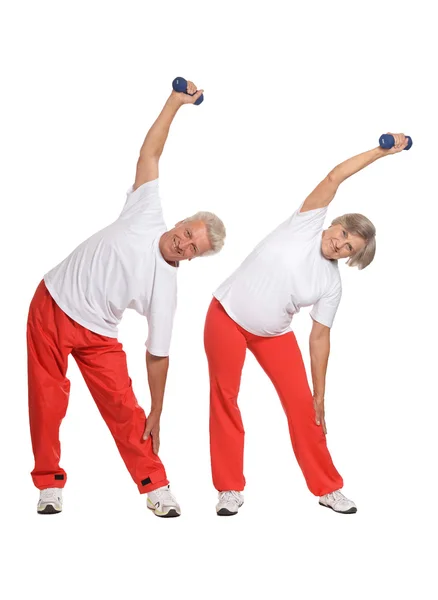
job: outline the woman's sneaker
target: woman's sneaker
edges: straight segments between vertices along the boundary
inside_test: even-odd
[[[40,498],[37,507],[37,512],[40,514],[56,514],[62,511],[62,488],[48,488],[46,489],[40,490]]]
[[[239,492],[235,491],[226,491],[222,492],[219,492],[218,497],[219,497],[219,501],[216,507],[216,511],[218,516],[231,516],[237,514],[240,507],[243,505],[244,501],[243,495]]]
[[[153,511],[156,516],[168,518],[175,517],[179,517],[181,514],[181,510],[179,505],[170,490],[170,486],[166,485],[148,493],[147,504],[147,508]]]
[[[353,501],[349,500],[342,494],[340,490],[338,490],[320,497],[319,502],[320,505],[330,508],[336,512],[347,514],[352,514],[357,512],[357,508]]]

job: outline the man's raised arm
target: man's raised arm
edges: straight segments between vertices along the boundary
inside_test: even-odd
[[[196,91],[196,87],[193,83],[189,81],[187,87],[187,94],[173,91],[172,92],[160,114],[150,129],[141,148],[137,166],[135,182],[133,188],[135,190],[143,184],[158,178],[158,170],[159,160],[166,142],[171,124],[180,107],[184,104],[193,104],[202,95],[203,90]]]

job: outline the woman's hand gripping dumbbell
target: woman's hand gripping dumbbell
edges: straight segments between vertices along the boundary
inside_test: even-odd
[[[387,153],[392,153],[394,154],[403,150],[409,150],[412,146],[412,138],[403,134],[394,134],[388,133],[382,135],[379,140],[379,144],[381,148],[386,149],[391,151]]]

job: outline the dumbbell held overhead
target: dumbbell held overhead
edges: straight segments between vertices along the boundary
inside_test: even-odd
[[[390,149],[394,146],[395,142],[394,136],[390,134],[382,134],[379,140],[379,144],[381,148],[386,149]],[[412,147],[413,141],[412,143],[412,139],[410,136],[406,136],[407,140],[408,138],[408,143],[404,150],[408,150]]]
[[[192,96],[195,94],[188,94],[187,89],[187,80],[181,77],[178,77],[173,80],[172,85],[174,91],[179,92],[181,92]],[[194,104],[199,105],[203,102],[204,98],[203,93],[196,101]]]

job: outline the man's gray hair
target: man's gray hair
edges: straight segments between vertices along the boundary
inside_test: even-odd
[[[353,255],[347,260],[347,265],[352,267],[357,266],[359,270],[366,268],[371,263],[374,258],[376,250],[376,230],[372,222],[362,214],[354,213],[351,213],[340,216],[333,220],[332,225],[342,225],[350,234],[354,234],[360,236],[365,240],[366,244],[364,248]]]
[[[201,221],[205,224],[209,241],[212,249],[205,252],[200,256],[209,256],[217,253],[222,249],[226,235],[226,230],[222,220],[213,213],[206,211],[200,211],[193,215],[183,220],[183,222]]]

